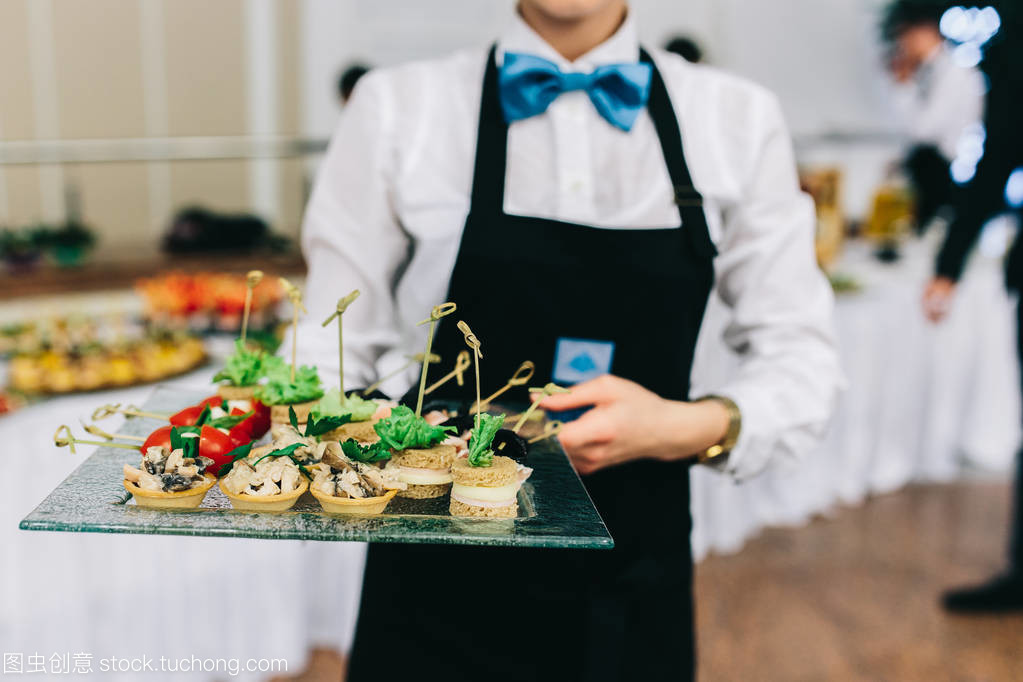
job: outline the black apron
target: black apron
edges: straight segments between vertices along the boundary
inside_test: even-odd
[[[694,653],[688,464],[642,460],[583,477],[586,486],[615,541],[614,550],[559,550],[375,544],[369,547],[358,625],[349,671],[351,682],[421,679],[472,680],[688,680],[694,675]],[[501,385],[528,358],[538,365],[532,385],[543,385],[550,377],[558,337],[612,341],[615,345],[612,371],[670,399],[687,399],[695,343],[713,281],[713,249],[701,203],[685,162],[677,120],[661,76],[654,68],[648,109],[660,139],[682,222],[680,229],[604,229],[546,219],[506,215],[503,211],[508,130],[499,103],[496,66],[492,50],[484,78],[472,197],[447,300],[457,302],[459,312],[439,324],[434,350],[451,359],[466,346],[452,319],[465,319],[482,342],[484,389]]]

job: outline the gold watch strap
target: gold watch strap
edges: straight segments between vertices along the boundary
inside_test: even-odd
[[[711,400],[719,402],[726,408],[729,418],[729,424],[725,435],[719,443],[713,445],[703,452],[697,455],[698,463],[707,463],[725,458],[735,446],[738,440],[741,429],[742,421],[741,411],[736,403],[728,397],[716,395],[706,395],[693,402],[698,402]]]

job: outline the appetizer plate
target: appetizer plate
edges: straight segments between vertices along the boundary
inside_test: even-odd
[[[350,515],[326,513],[310,493],[303,494],[290,510],[278,512],[236,511],[217,486],[209,490],[198,509],[170,510],[139,508],[123,485],[123,464],[138,462],[137,452],[101,446],[19,524],[23,530],[152,534],[366,542],[610,549],[614,544],[580,480],[555,439],[548,439],[533,446],[528,464],[534,471],[519,492],[519,517],[512,519],[461,518],[448,515],[448,496],[430,500],[394,498],[380,515]],[[173,413],[204,398],[208,394],[160,386],[143,408],[154,412]],[[143,437],[162,424],[146,418],[129,418],[120,431]]]

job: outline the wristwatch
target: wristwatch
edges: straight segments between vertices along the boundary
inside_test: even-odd
[[[729,398],[717,395],[706,395],[693,402],[698,402],[711,400],[719,402],[726,408],[729,418],[729,423],[725,436],[718,442],[697,455],[697,461],[702,464],[714,464],[724,461],[737,443],[741,429],[742,416],[737,404]]]

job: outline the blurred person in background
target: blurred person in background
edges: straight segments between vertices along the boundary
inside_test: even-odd
[[[949,4],[934,0],[896,0],[887,9],[882,24],[883,37],[890,46],[888,65],[895,82],[894,102],[901,126],[912,141],[902,164],[914,190],[917,229],[922,232],[935,216],[952,201],[953,184],[950,169],[964,132],[982,119],[985,88],[984,77],[977,68],[958,64],[939,28],[939,21]]]
[[[667,51],[678,55],[690,63],[701,63],[703,60],[703,51],[699,44],[693,39],[684,35],[679,35],[670,39],[665,43],[664,48]]]
[[[439,324],[432,350],[450,363],[467,344],[454,322],[465,319],[481,341],[489,380],[512,375],[524,358],[536,362],[535,382],[577,383],[569,394],[547,397],[540,406],[555,411],[591,408],[558,435],[615,541],[610,551],[370,544],[349,673],[351,682],[417,679],[471,680],[687,680],[695,675],[689,467],[699,461],[745,480],[776,460],[798,457],[819,441],[842,382],[835,345],[832,291],[815,261],[813,203],[799,188],[791,142],[775,95],[740,78],[688,63],[676,54],[642,48],[626,0],[520,0],[516,16],[495,46],[370,72],[342,113],[306,212],[302,241],[309,265],[307,308],[333,311],[338,292],[358,288],[363,294],[345,317],[345,376],[352,386],[369,384],[405,362],[425,339],[418,321],[440,301],[457,302],[457,314]],[[733,315],[724,339],[741,357],[737,375],[710,396],[689,396],[691,365],[708,298],[714,292]],[[304,326],[305,348],[324,369],[337,361],[337,337],[311,321]],[[412,382],[408,374],[384,384],[384,392],[399,396]]]
[[[1017,0],[995,4],[1001,16],[1001,30],[991,41],[982,65],[990,81],[984,120],[986,139],[984,154],[977,165],[974,177],[957,196],[954,206],[955,215],[937,259],[935,277],[927,287],[923,301],[926,316],[936,322],[943,319],[968,255],[986,222],[1000,213],[1012,210],[1019,216],[1023,200],[1023,40],[1023,8]],[[946,593],[943,603],[952,611],[980,611],[1023,610],[1023,453],[1019,453],[1015,483],[1015,507],[1011,523],[1009,562],[1007,570],[984,584]],[[1023,241],[1017,238],[1010,250],[1006,263],[1006,286],[1017,295],[1023,287]],[[1020,304],[1018,338],[1020,358],[1023,365],[1023,304]]]
[[[350,99],[359,80],[370,71],[370,67],[360,63],[354,63],[344,69],[338,79],[338,95],[340,103],[342,107],[346,105]]]

